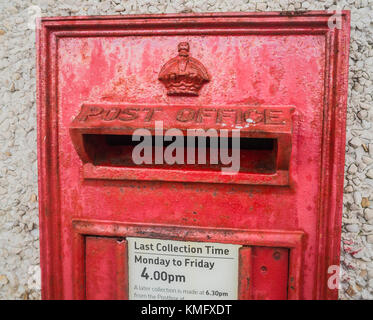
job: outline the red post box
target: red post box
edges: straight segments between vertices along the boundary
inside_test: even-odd
[[[336,13],[316,12],[241,13],[42,18],[38,39],[38,127],[42,293],[46,299],[336,299],[337,289],[328,285],[328,267],[339,264],[339,253],[344,157],[349,35],[349,12]]]

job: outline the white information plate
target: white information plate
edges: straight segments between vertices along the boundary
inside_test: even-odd
[[[129,298],[135,300],[181,300],[186,299],[202,300],[221,299],[219,300],[237,299],[238,289],[238,251],[241,245],[201,242],[189,242],[140,238],[127,238],[128,242],[129,270]]]

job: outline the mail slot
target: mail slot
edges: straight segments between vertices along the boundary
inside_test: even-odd
[[[349,35],[349,13],[343,10],[341,28],[329,28],[328,22],[333,13],[307,12],[294,15],[278,13],[174,14],[158,16],[76,17],[42,18],[38,38],[38,136],[42,291],[44,299],[144,299],[148,300],[183,299],[209,300],[214,299],[337,299],[337,286],[330,286],[330,266],[339,265],[339,251],[343,178]]]
[[[150,116],[148,107],[119,105],[82,105],[80,112],[70,125],[70,134],[75,148],[84,164],[83,175],[88,179],[137,179],[138,173],[142,173],[139,180],[184,181],[253,184],[265,184],[284,185],[288,184],[292,134],[292,114],[295,109],[291,106],[265,106],[246,108],[238,106],[218,106],[201,108],[178,106],[155,106]],[[182,143],[176,147],[176,153],[182,154],[181,159],[173,164],[156,161],[154,152],[149,160],[140,165],[132,161],[133,150],[140,138],[137,138],[136,129],[148,129],[152,136],[148,144],[160,148],[161,153],[165,152],[167,141],[171,142],[170,129],[180,130],[183,135]],[[226,145],[224,153],[235,155],[235,148],[239,159],[239,170],[237,175],[225,176],[221,174],[222,163],[210,157],[218,158],[220,145]],[[201,160],[200,139],[205,139],[204,147],[206,155]],[[194,130],[192,135],[184,139],[184,133]],[[232,135],[232,129],[240,132],[239,137]],[[157,129],[157,123],[161,123],[162,127]],[[215,134],[211,135],[208,131],[212,129]],[[226,136],[220,136],[223,129]]]

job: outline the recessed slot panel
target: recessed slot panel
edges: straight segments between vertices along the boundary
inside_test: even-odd
[[[250,173],[273,174],[276,170],[277,146],[277,140],[269,138],[199,137],[190,137],[181,139],[181,144],[173,137],[172,141],[162,141],[163,137],[152,136],[147,140],[139,137],[128,135],[109,135],[85,134],[83,137],[86,152],[95,166],[150,168],[167,169],[204,170],[218,171],[235,163],[239,164],[239,172]],[[139,143],[145,148],[149,148],[151,155],[147,157],[143,149],[139,153],[134,150]],[[145,161],[140,164],[135,163],[134,158],[139,154]],[[156,162],[155,152],[160,152],[162,163]]]
[[[135,180],[190,182],[248,184],[259,185],[288,185],[290,161],[292,146],[292,114],[295,108],[291,106],[231,106],[230,111],[224,106],[204,106],[206,107],[174,105],[148,107],[121,105],[116,106],[103,104],[101,105],[82,105],[80,114],[75,117],[70,126],[70,135],[75,148],[83,163],[83,175],[84,179]],[[116,110],[116,115],[121,109],[124,114],[135,107],[140,110],[147,110],[149,116],[135,116],[128,118],[109,116]],[[186,114],[195,116],[185,118]],[[139,128],[142,133],[136,132]]]

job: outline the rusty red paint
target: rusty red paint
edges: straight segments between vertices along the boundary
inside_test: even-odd
[[[127,244],[125,240],[121,241],[115,238],[95,237],[85,237],[85,247],[86,251],[85,260],[85,299],[93,300],[114,299],[123,299],[127,297],[126,293],[127,291],[126,274],[125,276],[127,257]]]
[[[288,261],[289,263],[288,249],[284,248],[277,248],[259,247],[257,246],[253,248],[252,257],[252,277],[251,277],[253,286],[252,290],[253,294],[252,299],[259,300],[286,300],[288,297],[288,290],[293,290],[292,284],[288,285],[290,282],[288,278],[289,270]],[[275,258],[277,254],[278,258]]]
[[[294,108],[290,106],[261,106],[249,107],[232,105],[228,106],[213,106],[197,107],[193,106],[159,105],[153,106],[153,111],[149,117],[149,108],[139,105],[112,104],[108,105],[97,105],[91,104],[82,106],[80,111],[69,126],[72,141],[77,152],[84,163],[83,176],[87,179],[116,180],[132,180],[196,182],[230,183],[263,185],[287,185],[289,181],[289,168],[291,151],[292,131],[292,115]],[[201,166],[194,164],[172,165],[138,166],[132,162],[132,146],[122,147],[112,147],[105,137],[127,135],[131,135],[135,129],[144,128],[154,132],[156,121],[163,121],[164,131],[173,128],[177,128],[185,132],[189,129],[240,129],[241,138],[272,139],[277,142],[272,151],[262,150],[244,150],[241,145],[241,169],[238,175],[222,175],[219,166]],[[246,118],[256,119],[256,123],[246,123]],[[132,116],[128,117],[130,111]]]
[[[293,15],[278,13],[242,13],[135,16],[42,18],[38,38],[38,145],[42,290],[44,299],[128,298],[126,251],[126,236],[134,236],[241,244],[239,297],[243,299],[336,299],[338,291],[327,288],[328,265],[339,264],[339,252],[343,177],[349,31],[349,12],[342,11],[342,29],[329,29],[328,20],[333,13],[309,12]],[[152,128],[155,119],[163,119],[167,127],[186,129],[194,126],[233,129],[246,117],[257,116],[255,125],[242,130],[243,137],[254,139],[275,139],[277,147],[266,151],[250,150],[243,159],[248,165],[235,176],[224,176],[214,167],[172,166],[145,167],[128,165],[128,149],[119,151],[105,144],[108,135],[129,135],[137,128]],[[190,55],[205,67],[210,77],[194,96],[170,95],[158,77],[163,65],[175,56],[178,43],[189,43]],[[273,123],[277,118],[260,119],[261,115],[276,109],[285,112],[285,124]],[[281,257],[276,259],[275,250]]]

